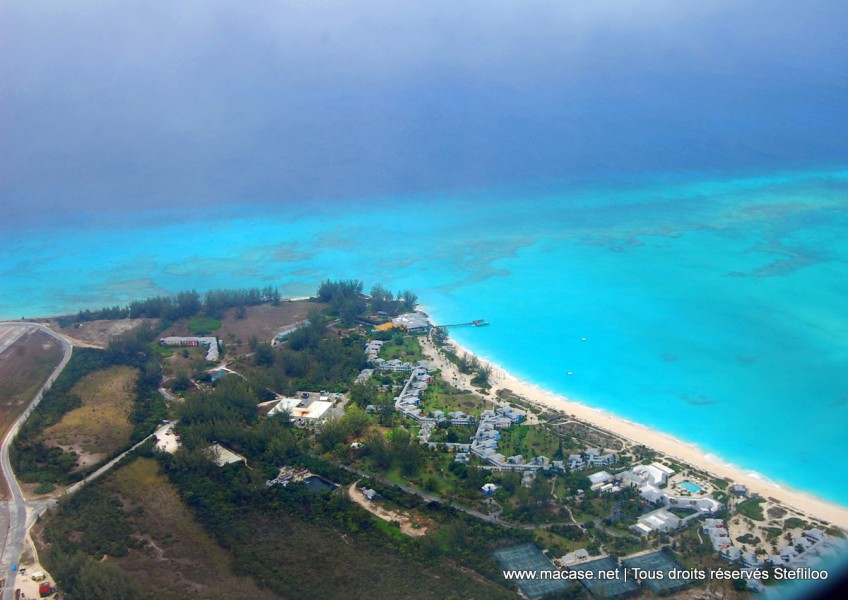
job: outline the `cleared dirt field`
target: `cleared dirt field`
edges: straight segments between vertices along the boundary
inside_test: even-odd
[[[119,320],[98,320],[86,322],[64,328],[60,328],[56,322],[49,322],[50,327],[73,341],[75,345],[105,348],[111,339],[134,329],[150,319],[121,319]]]
[[[140,458],[116,471],[109,487],[114,489],[124,505],[124,513],[129,515],[136,532],[133,536],[146,542],[143,548],[130,550],[128,555],[119,559],[110,558],[146,589],[156,588],[158,599],[199,598],[211,600],[269,600],[279,598],[269,591],[259,588],[252,579],[234,574],[230,557],[199,524],[179,497],[175,488],[152,459]]]
[[[62,352],[60,345],[51,337],[39,331],[31,331],[24,334],[0,354],[0,435],[4,436],[10,426],[25,409],[52,371],[61,360]],[[7,498],[7,491],[5,482],[0,474],[0,497]]]
[[[379,518],[387,522],[396,521],[400,524],[400,530],[407,535],[414,537],[424,536],[427,532],[427,527],[424,519],[410,517],[408,514],[397,511],[390,510],[381,505],[377,502],[367,500],[358,488],[358,481],[349,486],[348,490],[348,494],[352,501],[356,503]]]
[[[129,443],[133,428],[130,418],[133,407],[136,380],[138,376],[138,369],[126,366],[116,366],[87,375],[72,388],[71,393],[79,396],[83,403],[80,407],[68,412],[61,421],[45,430],[43,437],[46,443],[58,446],[67,451],[74,450],[79,456],[77,468],[81,469],[98,461]]]
[[[262,342],[270,342],[281,329],[303,321],[312,310],[321,310],[326,308],[327,304],[306,301],[283,302],[277,306],[268,304],[249,307],[243,318],[238,318],[236,309],[230,309],[224,315],[222,327],[211,334],[218,336],[226,345],[229,353],[249,353],[248,340],[254,335]],[[170,336],[186,336],[195,335],[190,332],[186,323],[178,323],[163,333],[161,337]]]

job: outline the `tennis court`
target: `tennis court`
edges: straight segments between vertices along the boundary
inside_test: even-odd
[[[674,591],[691,583],[692,579],[679,579],[680,575],[684,568],[666,553],[661,551],[622,560],[622,563],[626,569],[638,569],[658,574],[663,573],[661,578],[646,578],[642,581],[655,593]],[[630,578],[630,570],[627,577]],[[677,576],[672,575],[673,571]]]
[[[494,552],[494,556],[499,562],[504,570],[516,570],[541,572],[556,570],[554,566],[535,544],[530,543],[501,550]],[[537,579],[524,579],[515,581],[523,593],[531,600],[536,600],[546,595],[567,589],[573,582],[563,580],[541,579],[539,574]]]
[[[629,578],[625,579],[625,573],[621,570],[616,562],[608,557],[569,567],[570,571],[581,573],[580,581],[593,596],[600,597],[614,597],[633,592],[638,589],[637,584]],[[616,577],[606,577],[611,572],[615,573]]]

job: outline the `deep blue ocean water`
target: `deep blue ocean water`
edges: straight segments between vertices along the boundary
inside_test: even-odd
[[[344,199],[317,205],[239,206],[134,213],[132,219],[86,218],[6,235],[0,242],[0,319],[73,312],[186,289],[277,285],[286,297],[312,294],[323,278],[352,278],[415,290],[437,323],[486,318],[493,326],[452,332],[459,341],[518,376],[569,397],[653,427],[700,446],[707,453],[772,479],[848,506],[848,483],[843,476],[848,414],[848,228],[848,170],[771,173],[765,176],[710,178],[657,176],[612,183],[537,182],[450,194],[426,194]]]

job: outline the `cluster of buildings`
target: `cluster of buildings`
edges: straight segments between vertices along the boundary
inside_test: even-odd
[[[839,550],[827,534],[820,529],[814,528],[802,530],[800,534],[795,536],[775,554],[763,558],[754,552],[745,551],[734,545],[725,522],[721,519],[707,518],[701,526],[701,532],[707,535],[715,551],[729,561],[735,562],[745,569],[752,572],[764,568],[767,560],[771,565],[792,569],[807,567],[825,557],[835,555]],[[749,588],[762,591],[762,587],[757,578],[749,577]]]
[[[489,464],[489,469],[498,471],[523,470],[523,477],[522,484],[527,485],[531,483],[536,471],[540,469],[548,469],[558,464],[561,468],[562,463],[558,461],[553,463],[545,456],[538,456],[528,460],[521,455],[506,457],[497,451],[501,435],[499,430],[507,428],[524,420],[525,414],[521,411],[508,406],[486,411],[481,413],[479,425],[469,447],[469,453],[478,457]]]
[[[568,456],[567,463],[569,472],[573,472],[589,468],[605,467],[614,464],[616,460],[615,455],[610,453],[601,454],[600,450],[596,448],[589,448],[581,454],[572,454]]]
[[[212,362],[218,361],[220,356],[219,342],[217,337],[191,337],[169,336],[160,339],[160,344],[164,346],[175,347],[188,347],[205,346],[207,349],[206,360]]]
[[[433,411],[441,413],[440,417],[424,415],[420,407],[420,396],[432,380],[426,367],[420,366],[410,367],[411,373],[409,378],[399,394],[394,400],[395,409],[405,416],[414,419],[424,429],[432,430],[440,420],[445,420],[444,414],[440,411]],[[421,436],[419,431],[419,441]]]
[[[381,371],[392,372],[410,372],[417,366],[410,363],[404,362],[398,359],[386,360],[378,356],[384,342],[379,340],[373,340],[365,343],[365,350],[367,363],[374,368],[363,370],[360,374],[360,378],[362,378],[362,382],[366,381],[374,369]],[[365,371],[369,371],[369,375],[365,376]],[[357,382],[361,381],[358,377]]]
[[[645,502],[666,507],[673,506],[693,509],[694,513],[681,520],[678,526],[695,516],[714,513],[723,509],[725,505],[708,495],[696,497],[689,495],[677,495],[660,488],[667,484],[669,477],[675,474],[672,469],[660,463],[655,462],[649,465],[638,465],[617,475],[621,485],[628,485],[639,489],[640,496]],[[642,528],[639,533],[650,533]]]

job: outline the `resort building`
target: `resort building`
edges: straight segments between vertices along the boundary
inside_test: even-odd
[[[217,337],[186,337],[171,336],[160,339],[160,344],[166,346],[188,347],[207,346],[206,360],[212,362],[218,361],[220,353],[219,343]]]
[[[612,479],[614,479],[612,475],[606,471],[602,471],[588,476],[591,484],[591,489],[594,490],[598,489]]]
[[[603,454],[596,448],[589,448],[584,453],[586,457],[586,464],[591,467],[609,466],[615,463],[615,456],[609,453]]]
[[[729,534],[728,530],[724,521],[720,519],[706,518],[701,528],[702,532],[708,535],[715,552],[723,552],[733,544]]]
[[[291,420],[300,419],[307,419],[315,421],[322,419],[327,411],[331,408],[333,403],[328,400],[310,400],[307,398],[283,398],[268,412],[268,416],[273,416],[287,410],[291,416]],[[319,396],[323,398],[327,396]]]
[[[395,328],[399,328],[411,333],[426,333],[430,331],[431,325],[426,315],[419,311],[403,314],[392,319],[392,324]]]
[[[664,532],[673,530],[680,526],[681,519],[663,507],[644,515],[638,518],[638,523],[631,528],[641,535],[646,536],[655,532]]]
[[[669,477],[673,475],[674,471],[668,467],[659,463],[655,462],[648,465],[638,465],[629,470],[633,473],[641,477],[643,483],[648,483],[656,487],[661,487],[667,484]]]

